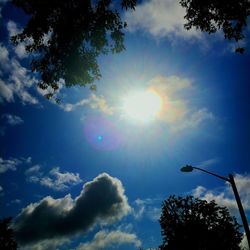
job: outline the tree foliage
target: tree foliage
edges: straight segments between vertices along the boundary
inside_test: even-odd
[[[16,250],[17,248],[17,244],[13,237],[13,230],[10,228],[9,228],[11,220],[11,218],[3,218],[5,219],[0,219],[0,249],[3,250]]]
[[[209,34],[217,32],[218,30],[222,30],[224,34],[225,39],[232,40],[237,42],[243,39],[244,37],[243,31],[245,26],[247,25],[247,18],[250,14],[250,2],[247,0],[180,0],[181,5],[186,9],[186,13],[185,18],[188,22],[183,26],[188,30],[193,27]],[[235,52],[244,53],[244,48],[242,47],[238,47]]]
[[[162,213],[160,219],[161,230],[163,238],[163,243],[160,247],[161,250],[182,250],[186,249],[199,250],[238,250],[240,249],[239,245],[241,241],[242,235],[239,230],[240,227],[235,218],[231,217],[227,208],[218,206],[214,201],[209,202],[189,196],[183,198],[181,197],[171,196],[163,202],[162,209]]]
[[[124,9],[134,9],[137,0],[123,0],[119,1],[103,0],[52,0],[12,0],[13,4],[21,9],[30,17],[28,22],[22,32],[12,37],[12,41],[16,44],[25,42],[26,46],[26,51],[33,54],[33,59],[31,63],[32,71],[40,73],[41,79],[39,86],[41,89],[49,91],[46,97],[50,98],[59,87],[58,83],[59,79],[65,79],[65,86],[91,84],[91,89],[95,89],[93,82],[101,77],[97,61],[97,57],[101,54],[114,53],[118,53],[124,50],[124,36],[123,29],[127,25],[120,17],[119,10]]]

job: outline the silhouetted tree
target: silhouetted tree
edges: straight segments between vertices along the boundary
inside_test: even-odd
[[[183,198],[181,197],[171,196],[163,202],[162,209],[162,213],[160,219],[161,230],[163,238],[163,243],[160,247],[161,250],[182,250],[186,249],[199,250],[239,250],[240,246],[239,245],[241,241],[242,235],[239,230],[240,227],[235,218],[231,217],[227,208],[218,206],[214,201],[209,202],[189,196]]]
[[[12,3],[23,10],[30,18],[23,31],[19,34],[12,37],[12,41],[16,44],[26,42],[26,52],[33,53],[32,70],[40,73],[41,77],[39,87],[48,91],[47,98],[52,97],[54,92],[58,89],[58,82],[60,78],[65,79],[65,86],[92,84],[91,89],[95,90],[94,80],[99,79],[101,75],[97,61],[97,57],[101,54],[106,54],[109,52],[118,53],[124,50],[124,33],[121,31],[126,27],[126,23],[122,21],[119,12],[120,9],[134,9],[137,0],[122,0],[120,1],[102,0],[12,0]]]
[[[11,220],[11,218],[3,218],[5,219],[0,219],[0,249],[3,250],[16,250],[17,248],[17,244],[14,239],[13,236],[13,230],[9,227]]]
[[[225,39],[238,41],[244,38],[243,30],[247,23],[247,18],[250,14],[250,2],[247,0],[180,0],[181,5],[186,8],[186,13],[185,18],[188,22],[183,26],[188,30],[193,27],[202,31],[209,33],[209,34],[217,32],[218,30],[222,30],[224,34]],[[244,48],[242,47],[238,47],[235,52],[244,53]]]

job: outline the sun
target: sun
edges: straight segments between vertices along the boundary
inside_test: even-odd
[[[125,116],[128,120],[135,122],[142,123],[146,123],[154,120],[160,112],[161,110],[162,105],[162,101],[161,97],[153,90],[149,89],[148,90],[133,92],[127,95],[123,100],[123,104],[122,109]]]

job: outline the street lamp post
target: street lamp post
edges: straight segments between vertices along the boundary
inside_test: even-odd
[[[230,183],[232,187],[235,197],[238,207],[241,217],[245,231],[248,243],[249,249],[250,247],[250,232],[249,227],[245,213],[242,205],[238,191],[236,187],[234,179],[232,174],[229,174],[228,178],[215,174],[203,169],[198,167],[194,167],[190,165],[187,165],[181,168],[182,173],[183,172],[191,172],[195,169],[209,174],[219,178]]]

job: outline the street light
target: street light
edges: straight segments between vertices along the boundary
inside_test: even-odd
[[[238,191],[236,187],[234,179],[232,174],[230,174],[229,173],[228,178],[215,174],[203,169],[198,167],[194,167],[190,165],[186,165],[179,169],[183,172],[191,172],[195,169],[209,174],[219,178],[230,183],[232,187],[235,197],[238,207],[241,217],[245,231],[248,243],[249,249],[250,247],[250,232],[249,227],[245,213],[239,196]]]

